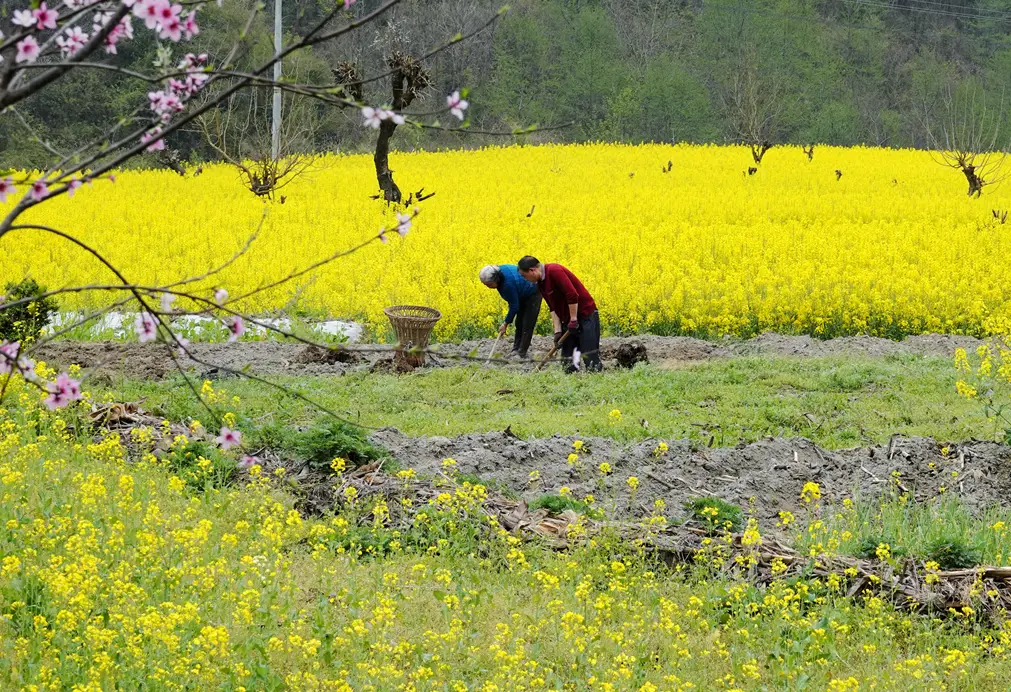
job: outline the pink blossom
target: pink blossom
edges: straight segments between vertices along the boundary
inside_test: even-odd
[[[411,214],[404,214],[396,213],[398,224],[396,229],[402,238],[407,235],[411,228],[413,218]]]
[[[244,455],[241,460],[237,462],[236,466],[241,470],[247,470],[253,466],[259,463],[258,459],[256,457],[248,455]]]
[[[107,36],[104,42],[105,53],[114,55],[118,53],[117,44],[121,39],[133,39],[132,17],[126,16],[120,22]]]
[[[356,0],[343,0],[344,10],[348,10],[349,9],[351,5],[355,4]]]
[[[96,12],[93,16],[93,31],[100,32],[112,18],[112,12]]]
[[[160,151],[165,149],[165,143],[161,136],[162,131],[160,127],[156,127],[143,134],[141,138],[142,143],[152,142],[145,149],[149,152]]]
[[[382,113],[381,119],[386,120],[390,120],[397,125],[402,125],[405,123],[405,119],[402,114],[396,112],[391,110],[383,110]]]
[[[219,305],[224,304],[228,299],[229,295],[228,291],[224,288],[220,288],[215,291],[214,296],[214,301]]]
[[[64,57],[72,56],[84,47],[88,40],[89,36],[76,26],[66,30],[64,34],[57,37],[56,42],[60,48]]]
[[[228,324],[228,328],[230,333],[229,342],[235,342],[245,331],[245,327],[243,317],[235,315]]]
[[[168,0],[142,0],[133,6],[133,14],[139,19],[143,19],[147,28],[153,30],[158,26],[163,8],[169,6]]]
[[[20,342],[8,342],[5,340],[0,343],[0,375],[6,375],[11,373],[18,360],[18,355],[20,348]]]
[[[241,432],[236,430],[232,430],[225,426],[222,426],[220,433],[216,440],[219,446],[224,450],[228,450],[241,444]]]
[[[16,192],[16,188],[14,184],[11,176],[7,176],[6,178],[0,179],[0,203],[6,203],[8,195],[14,194]]]
[[[13,24],[27,28],[35,25],[36,21],[35,17],[30,9],[23,10],[14,10],[12,22]]]
[[[70,180],[67,184],[67,195],[70,199],[73,197],[77,189],[81,187],[82,183],[80,179],[75,178]]]
[[[38,30],[55,29],[57,26],[56,22],[58,18],[58,13],[54,10],[48,8],[46,2],[41,2],[38,8],[33,10],[32,14],[36,20]]]
[[[136,319],[135,326],[139,342],[144,343],[152,341],[157,338],[157,323],[153,315],[146,311],[138,314]]]
[[[386,235],[386,228],[382,226],[379,232],[378,237],[383,244],[388,244],[388,239]]]
[[[183,33],[183,24],[181,19],[177,16],[173,16],[162,21],[160,25],[159,38],[165,39],[175,42],[181,41]]]
[[[17,43],[16,63],[35,62],[39,56],[40,52],[40,47],[36,39],[32,36],[28,36]]]
[[[45,405],[51,410],[64,407],[73,401],[81,400],[83,397],[80,386],[80,381],[70,378],[67,373],[61,373],[55,381],[46,385],[46,389],[50,394],[44,401]]]
[[[188,40],[199,34],[200,32],[199,28],[196,22],[196,10],[192,10],[186,17],[183,23],[183,29],[185,33],[185,38]]]
[[[35,372],[35,360],[22,356],[16,360],[16,368],[24,379],[33,382],[39,380],[38,376]]]
[[[455,91],[447,97],[447,105],[452,115],[462,121],[464,118],[464,112],[469,106],[469,102],[461,98],[460,91]]]
[[[190,344],[189,340],[184,337],[180,336],[176,336],[177,345],[178,345],[177,353],[180,358],[185,358],[189,355],[187,351],[187,348]]]
[[[48,185],[45,181],[37,180],[31,184],[29,195],[33,201],[38,202],[45,198],[49,193]]]
[[[169,91],[154,91],[148,93],[149,105],[152,111],[161,116],[163,121],[168,121],[174,113],[184,110],[184,104],[178,95]]]
[[[383,120],[384,111],[367,106],[360,109],[364,120],[364,125],[374,129],[378,129],[382,120]]]

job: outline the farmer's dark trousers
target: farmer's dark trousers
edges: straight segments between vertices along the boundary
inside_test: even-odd
[[[521,356],[526,356],[529,348],[535,327],[537,322],[542,301],[542,297],[539,292],[535,292],[531,296],[520,299],[520,306],[516,314],[514,322],[514,341],[513,350]]]
[[[570,371],[575,369],[572,363],[572,356],[576,347],[580,350],[583,365],[588,371],[595,372],[603,369],[599,354],[600,344],[600,328],[599,313],[595,311],[581,322],[575,339],[570,336],[562,345],[562,353],[565,360],[564,365]]]

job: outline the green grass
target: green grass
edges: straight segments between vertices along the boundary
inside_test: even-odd
[[[747,358],[706,361],[675,370],[641,366],[633,371],[613,370],[598,376],[566,376],[556,371],[533,374],[490,369],[471,380],[474,368],[439,369],[402,376],[356,373],[344,376],[276,377],[279,382],[370,428],[393,426],[410,435],[452,435],[509,428],[520,437],[564,435],[606,436],[622,441],[689,438],[706,445],[725,446],[769,436],[805,436],[830,449],[885,441],[893,432],[957,440],[994,434],[978,404],[959,398],[954,389],[956,374],[948,359],[904,356],[880,358]],[[242,398],[241,412],[259,424],[305,425],[320,417],[309,405],[281,392],[237,379],[224,379],[215,384]],[[173,419],[204,415],[190,393],[176,379],[159,382],[118,381],[114,386],[126,399],[146,398],[146,406]],[[617,424],[608,415],[615,408],[623,413]]]

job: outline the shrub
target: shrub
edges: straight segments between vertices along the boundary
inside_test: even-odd
[[[552,514],[559,514],[567,510],[571,510],[579,514],[582,514],[591,518],[599,518],[601,514],[600,510],[596,509],[584,502],[575,498],[552,494],[544,494],[530,503],[527,508],[532,511],[543,508],[548,510]]]
[[[981,554],[979,549],[971,545],[961,538],[953,538],[943,537],[935,540],[927,546],[926,559],[936,561],[942,570],[970,568],[981,564]]]
[[[32,343],[49,324],[59,305],[54,297],[46,297],[0,310],[0,340],[19,341],[24,345]],[[39,296],[46,292],[45,288],[32,279],[25,279],[18,283],[8,283],[5,287],[6,299],[0,298],[0,303],[14,302]]]
[[[388,455],[385,451],[369,442],[363,430],[357,426],[334,419],[328,419],[303,430],[294,430],[287,426],[281,425],[268,426],[260,431],[260,436],[265,444],[287,450],[304,460],[315,470],[328,470],[332,460],[337,457],[345,458],[354,468]]]
[[[685,508],[695,520],[699,521],[708,532],[717,533],[726,530],[739,531],[743,523],[743,510],[738,506],[716,497],[708,497],[694,498],[685,503]]]

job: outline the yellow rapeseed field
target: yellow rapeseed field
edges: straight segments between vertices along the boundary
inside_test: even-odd
[[[261,313],[288,305],[294,295],[298,308],[385,326],[382,307],[404,303],[431,305],[444,313],[436,332],[442,339],[489,333],[505,311],[500,299],[476,280],[482,264],[514,262],[525,253],[566,264],[580,276],[599,304],[605,329],[613,333],[651,332],[713,336],[748,335],[768,330],[828,336],[861,333],[896,337],[916,332],[1005,333],[1011,324],[1011,282],[1006,258],[1011,250],[1011,228],[994,220],[992,210],[1011,209],[1011,186],[988,188],[981,199],[968,199],[962,175],[934,163],[927,152],[818,147],[811,163],[798,147],[772,149],[756,175],[746,175],[751,155],[741,147],[589,144],[577,146],[510,147],[436,153],[394,154],[391,165],[405,193],[422,188],[436,196],[423,202],[410,236],[371,246],[283,289],[262,294],[244,307]],[[373,235],[394,217],[382,202],[369,199],[376,189],[371,156],[326,156],[315,171],[284,189],[286,204],[265,204],[243,188],[233,168],[206,165],[201,176],[182,178],[171,172],[127,172],[79,191],[74,199],[55,199],[28,216],[80,235],[124,269],[130,280],[149,283],[173,281],[222,262],[240,248],[267,210],[261,234],[251,251],[214,282],[236,295]],[[110,280],[101,266],[78,250],[28,231],[5,237],[0,279],[7,281],[29,274],[50,287]]]

